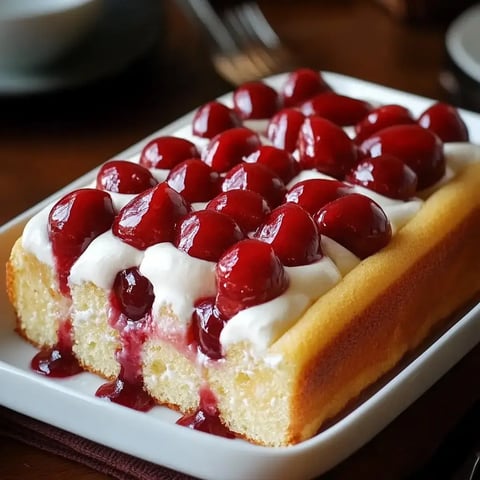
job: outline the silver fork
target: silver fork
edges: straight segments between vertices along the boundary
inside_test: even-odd
[[[294,64],[292,55],[283,44],[267,20],[256,2],[245,2],[226,9],[222,14],[216,11],[208,0],[177,0],[178,4],[185,10],[187,14],[201,26],[211,43],[212,61],[218,73],[235,86],[247,81],[255,80],[291,69]]]

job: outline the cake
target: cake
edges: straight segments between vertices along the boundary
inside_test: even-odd
[[[436,101],[420,115],[413,115],[406,105],[378,105],[371,99],[356,99],[333,90],[320,73],[302,68],[285,76],[273,86],[267,81],[245,83],[227,98],[200,106],[189,124],[171,135],[151,138],[133,158],[108,161],[97,170],[95,184],[72,191],[34,216],[13,248],[7,267],[7,292],[17,315],[18,334],[41,349],[32,361],[32,368],[45,375],[64,376],[87,370],[108,380],[95,394],[141,411],[163,404],[182,412],[178,424],[224,436],[237,436],[265,446],[295,445],[315,434],[477,296],[480,290],[480,197],[480,148],[470,143],[468,131],[456,108]]]

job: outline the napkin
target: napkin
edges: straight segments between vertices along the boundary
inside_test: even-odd
[[[142,460],[121,452],[114,450],[55,427],[17,413],[5,408],[0,408],[0,436],[5,436],[85,465],[99,472],[120,480],[193,480],[193,477]]]

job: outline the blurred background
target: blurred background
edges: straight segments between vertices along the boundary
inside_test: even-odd
[[[4,222],[71,180],[200,104],[232,89],[233,85],[217,71],[212,60],[212,42],[190,10],[203,3],[195,0],[101,0],[101,9],[80,40],[52,62],[37,66],[13,65],[0,65],[0,190],[1,194],[0,223]],[[286,70],[295,65],[342,73],[426,96],[448,100],[471,109],[479,108],[477,83],[471,88],[458,88],[458,72],[453,72],[445,47],[445,35],[449,25],[473,1],[419,0],[259,0],[258,5],[293,61],[278,68]],[[39,0],[4,1],[0,6],[0,16],[9,20],[8,4],[43,4]],[[213,5],[221,13],[236,2],[214,1]],[[41,44],[52,35],[52,21],[41,33]],[[2,18],[0,22],[0,39],[9,22]],[[16,40],[10,33],[10,41],[2,42],[14,48]],[[42,0],[47,3],[63,3],[55,0]],[[62,0],[68,4],[79,0]]]

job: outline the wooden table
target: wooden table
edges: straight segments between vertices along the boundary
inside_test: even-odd
[[[209,61],[208,51],[198,30],[193,27],[172,2],[165,2],[167,25],[159,45],[121,74],[75,90],[22,97],[0,97],[0,225],[105,160],[203,102],[232,89],[215,73]],[[445,61],[444,42],[445,24],[409,24],[397,20],[372,1],[264,1],[259,3],[281,37],[296,53],[300,64],[319,69],[335,71],[422,95],[447,100],[447,95],[440,85],[439,76]],[[365,447],[324,477],[328,479],[407,479],[426,464],[448,432],[480,397],[478,374],[480,370],[480,347],[477,347],[419,400]],[[0,438],[0,479],[100,480],[108,477],[77,464],[10,440]],[[438,478],[430,465],[418,478]]]

